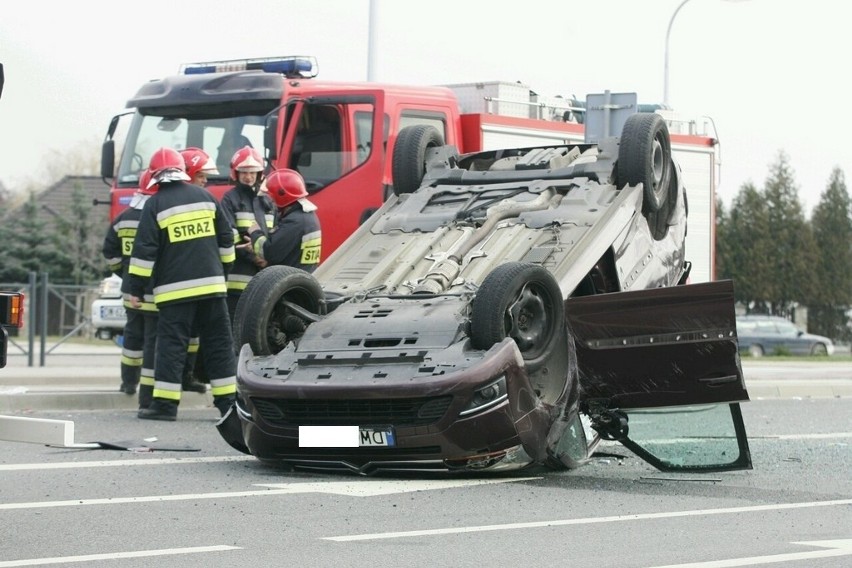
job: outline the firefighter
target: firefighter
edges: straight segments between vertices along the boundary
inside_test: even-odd
[[[156,310],[150,290],[146,290],[138,307],[131,306],[128,274],[128,270],[132,248],[137,231],[142,209],[146,201],[156,190],[157,186],[148,187],[151,171],[145,170],[140,176],[140,188],[132,198],[128,208],[116,217],[108,229],[103,243],[102,252],[107,261],[111,271],[122,278],[122,301],[126,314],[126,321],[123,332],[122,350],[120,363],[121,375],[121,383],[119,391],[129,395],[136,394],[138,385],[153,384],[153,368],[152,363],[146,367],[144,353],[146,338],[152,337],[156,322]],[[145,386],[140,388],[140,408],[145,398]]]
[[[233,234],[217,200],[201,187],[189,184],[184,161],[178,152],[169,148],[159,148],[150,160],[151,182],[159,185],[158,191],[150,197],[142,211],[128,269],[132,307],[140,306],[149,279],[156,305],[159,310],[153,398],[148,408],[138,410],[139,419],[176,421],[181,394],[181,379],[192,329],[199,330],[204,365],[208,372],[215,405],[223,416],[236,398],[236,363],[226,303],[226,273],[234,261]]]
[[[278,211],[276,226],[267,236],[256,222],[249,229],[252,250],[257,257],[270,265],[286,265],[313,272],[319,264],[321,253],[321,229],[316,206],[306,198],[308,194],[303,178],[298,172],[290,169],[281,169],[271,172],[266,181],[266,187],[269,196],[276,206]]]
[[[191,147],[180,151],[185,163],[187,174],[190,178],[190,183],[202,187],[206,187],[208,175],[218,175],[219,171],[209,155],[200,148]],[[200,345],[196,330],[194,331],[189,344],[187,361],[182,378],[182,387],[184,391],[189,391],[203,393],[207,391],[206,374],[203,370],[203,366],[197,364]],[[204,377],[203,382],[195,377]]]
[[[254,224],[258,225],[265,236],[275,226],[275,208],[268,197],[260,192],[263,176],[263,159],[257,150],[249,146],[245,146],[233,154],[230,164],[230,176],[235,185],[225,193],[222,199],[222,208],[232,228],[235,246],[248,243],[248,228]],[[253,276],[265,265],[262,260],[255,255],[251,247],[241,246],[237,251],[236,261],[228,277],[228,303],[229,315],[232,323],[238,299]]]
[[[202,187],[206,187],[208,175],[218,175],[219,172],[215,164],[207,153],[203,149],[192,147],[179,152],[184,159],[187,174],[190,178],[190,183]]]

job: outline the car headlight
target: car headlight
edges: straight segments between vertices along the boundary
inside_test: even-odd
[[[506,382],[505,376],[500,376],[499,378],[485,386],[474,391],[472,400],[463,411],[458,414],[464,416],[479,412],[496,405],[508,398]]]

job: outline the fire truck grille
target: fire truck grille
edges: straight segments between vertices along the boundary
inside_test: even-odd
[[[274,426],[317,425],[372,425],[417,426],[428,425],[438,421],[446,412],[452,400],[451,396],[403,399],[324,400],[289,400],[262,398],[252,398],[253,404],[264,421]]]

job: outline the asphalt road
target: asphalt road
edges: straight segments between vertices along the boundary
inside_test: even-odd
[[[852,566],[852,398],[754,400],[742,405],[755,466],[752,471],[696,475],[661,474],[618,445],[604,447],[610,454],[572,472],[532,471],[510,477],[466,477],[372,478],[294,473],[273,469],[229,448],[214,430],[215,413],[208,409],[186,410],[174,424],[138,421],[131,411],[85,411],[33,414],[40,418],[73,420],[77,442],[101,441],[197,450],[169,451],[72,450],[0,441],[0,567],[45,565],[210,567],[217,565],[391,567],[564,565],[630,568],[777,565],[791,568]]]

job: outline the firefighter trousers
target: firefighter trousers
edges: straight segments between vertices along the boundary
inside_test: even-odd
[[[120,364],[122,388],[135,388],[140,382],[140,373],[143,366],[144,324],[144,314],[140,311],[127,309],[126,314],[126,321],[123,332],[123,340]]]
[[[159,306],[155,370],[154,398],[176,403],[180,401],[183,374],[187,358],[187,353],[193,331],[197,330],[200,343],[203,347],[200,352],[214,399],[233,399],[236,391],[236,361],[226,302],[224,297],[213,297]]]

